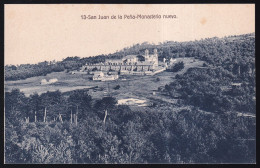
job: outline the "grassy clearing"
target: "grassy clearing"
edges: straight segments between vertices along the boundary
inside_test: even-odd
[[[159,102],[159,100],[168,103],[174,104],[177,102],[175,100],[171,100],[166,96],[162,95],[157,91],[159,87],[165,86],[174,80],[176,74],[182,74],[186,72],[188,68],[194,67],[198,67],[202,66],[203,62],[196,60],[192,58],[177,58],[175,62],[184,61],[185,67],[183,70],[176,73],[163,71],[165,72],[157,74],[153,76],[120,76],[119,80],[102,82],[100,81],[92,81],[91,79],[92,75],[82,74],[73,74],[62,72],[57,72],[51,73],[45,76],[41,76],[29,78],[24,80],[12,81],[5,81],[5,90],[9,91],[13,88],[18,88],[25,93],[26,97],[35,92],[39,94],[48,91],[52,91],[59,90],[62,92],[67,92],[78,89],[88,89],[90,95],[95,99],[99,99],[105,96],[110,95],[117,98],[117,100],[130,98],[146,100],[151,103],[152,102]],[[40,82],[43,78],[48,80],[53,78],[57,78],[58,82],[52,84],[46,85],[41,85]],[[118,85],[121,87],[117,90],[113,89]]]

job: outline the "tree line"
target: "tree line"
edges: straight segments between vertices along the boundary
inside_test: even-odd
[[[181,103],[194,106],[210,112],[223,113],[231,111],[233,112],[237,111],[243,113],[256,113],[255,88],[255,78],[253,77],[244,78],[244,80],[241,80],[234,75],[228,71],[222,68],[190,68],[185,74],[181,75],[176,75],[175,81],[165,86],[163,91],[172,98],[179,99]]]
[[[221,66],[226,69],[234,72],[240,75],[249,74],[253,74],[255,70],[254,62],[255,50],[255,33],[236,36],[230,36],[222,38],[208,38],[194,41],[182,42],[168,41],[161,43],[157,45],[146,42],[128,47],[114,53],[106,55],[99,55],[91,57],[83,58],[76,56],[68,57],[60,61],[49,61],[41,62],[37,64],[22,64],[17,66],[13,65],[5,65],[5,80],[15,80],[24,79],[35,76],[45,75],[52,72],[58,72],[66,70],[69,71],[74,70],[78,70],[87,63],[98,63],[103,62],[107,59],[118,59],[130,54],[143,55],[145,50],[148,49],[152,54],[154,48],[157,48],[159,60],[174,58],[183,57],[193,57],[204,61],[211,65],[216,66]]]
[[[161,109],[156,106],[154,111],[132,111],[128,106],[116,105],[117,101],[112,97],[105,97],[94,101],[87,92],[83,90],[72,91],[68,96],[58,91],[44,93],[40,95],[35,93],[29,97],[25,97],[23,93],[15,89],[6,94],[5,107],[5,162],[8,163],[221,163],[255,163],[255,119],[247,117],[239,117],[234,113],[218,115],[201,113],[197,108],[183,110]],[[58,117],[62,115],[62,119]],[[29,116],[29,120],[25,119]]]

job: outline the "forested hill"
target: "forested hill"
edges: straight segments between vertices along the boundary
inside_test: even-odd
[[[125,48],[116,54],[123,55],[123,54],[127,55],[129,54],[144,53],[144,50],[148,48],[151,53],[154,48],[157,48],[160,61],[163,58],[189,57],[194,57],[205,61],[211,64],[216,65],[220,65],[233,62],[241,63],[241,64],[245,63],[249,63],[254,64],[255,50],[255,33],[250,33],[252,34],[248,34],[236,36],[230,36],[222,38],[218,38],[216,37],[203,39],[198,41],[180,42],[169,41],[156,45],[150,44],[146,42],[141,44],[137,44],[130,47]]]
[[[203,66],[190,68],[183,73],[175,73],[189,66],[183,62],[174,63],[171,72],[164,72],[171,77],[172,81],[164,86],[158,88],[156,95],[172,101],[160,101],[156,99],[152,105],[143,110],[134,110],[126,105],[118,105],[116,97],[101,97],[97,99],[93,97],[84,89],[63,93],[58,90],[39,94],[35,92],[28,97],[18,89],[14,89],[10,92],[5,92],[5,163],[43,163],[47,164],[68,163],[72,164],[95,163],[124,163],[128,164],[135,163],[207,163],[256,163],[256,119],[255,68],[255,34],[235,36],[223,38],[212,38],[189,42],[166,42],[156,46],[145,43],[126,48],[114,54],[97,56],[89,58],[69,57],[59,62],[45,62],[34,65],[6,66],[6,80],[15,80],[49,73],[53,71],[59,71],[76,69],[87,62],[94,63],[104,61],[105,57],[116,58],[125,54],[142,53],[147,47],[152,54],[153,48],[157,47],[160,58],[181,57],[194,57],[205,61]],[[158,80],[164,80],[161,76]]]
[[[57,62],[53,61],[48,62],[48,61],[37,63],[39,64],[22,64],[18,66],[12,65],[5,65],[5,80],[15,80],[24,79],[35,76],[45,75],[52,72],[57,72],[67,70],[69,71],[79,69],[83,65],[87,63],[93,63],[104,62],[105,58],[119,58],[125,55],[132,54],[143,54],[145,49],[149,49],[152,54],[154,48],[158,48],[159,60],[165,58],[188,57],[194,57],[205,61],[209,64],[216,66],[221,66],[225,69],[239,73],[238,71],[241,70],[241,73],[247,72],[254,71],[255,45],[255,32],[250,34],[241,35],[235,36],[230,36],[222,38],[218,38],[216,37],[203,39],[198,41],[180,42],[169,41],[162,43],[158,45],[152,44],[145,42],[141,44],[137,44],[130,47],[127,47],[119,51],[112,54],[93,56],[95,57],[82,58],[75,56],[67,58]]]

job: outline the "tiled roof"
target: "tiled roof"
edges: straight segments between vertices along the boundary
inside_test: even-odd
[[[129,59],[132,58],[136,58],[138,56],[136,55],[128,55],[123,58]]]

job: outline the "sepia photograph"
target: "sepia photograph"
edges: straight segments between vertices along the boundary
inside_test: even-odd
[[[4,4],[4,164],[11,164],[256,164],[256,86],[255,63],[255,4]]]

